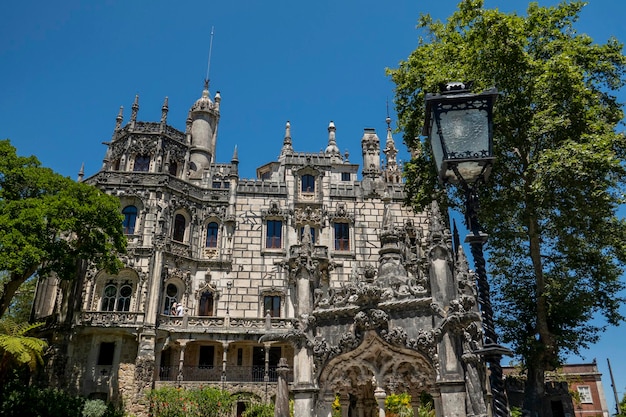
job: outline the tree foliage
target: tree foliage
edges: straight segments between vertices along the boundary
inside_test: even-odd
[[[494,110],[494,151],[496,158],[490,179],[480,192],[479,218],[489,236],[489,265],[497,317],[503,337],[521,357],[528,373],[526,408],[539,412],[537,396],[542,394],[544,371],[556,368],[566,353],[575,353],[595,342],[606,325],[593,319],[600,313],[612,326],[624,319],[619,312],[624,284],[619,280],[626,257],[626,223],[615,214],[623,202],[625,139],[616,129],[624,113],[614,94],[624,85],[625,58],[620,44],[615,38],[598,45],[588,35],[575,32],[575,23],[584,5],[580,1],[564,2],[554,7],[541,7],[531,2],[525,16],[484,9],[482,0],[464,0],[446,22],[435,21],[428,15],[421,15],[418,26],[424,33],[410,57],[388,72],[396,85],[396,105],[405,141],[413,151],[414,158],[406,167],[408,203],[421,210],[434,199],[447,199],[454,206],[461,207],[459,190],[445,191],[437,181],[428,141],[419,138],[424,118],[424,94],[437,91],[441,83],[472,80],[476,93],[495,85],[501,93]]]
[[[27,365],[30,371],[34,371],[38,365],[43,365],[43,354],[48,344],[43,340],[35,337],[28,336],[28,332],[36,328],[41,326],[42,323],[30,324],[18,323],[9,318],[0,319],[0,382],[5,383],[7,375],[10,375],[11,370],[20,368]]]
[[[121,265],[117,257],[118,253],[125,251],[126,241],[123,233],[119,202],[90,185],[75,182],[42,166],[34,156],[26,157],[18,156],[15,149],[8,140],[1,140],[0,145],[0,270],[8,274],[0,294],[0,317],[4,314],[17,290],[31,276],[36,273],[41,277],[54,272],[60,279],[74,279],[83,261],[88,261],[97,267],[116,272]]]

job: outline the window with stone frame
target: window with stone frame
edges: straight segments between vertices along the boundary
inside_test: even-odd
[[[150,155],[144,154],[140,154],[135,156],[134,162],[133,171],[138,172],[147,172],[149,171],[150,163],[150,159],[151,161]]]
[[[218,246],[218,238],[219,226],[217,222],[210,222],[207,226],[207,233],[206,238],[205,247],[210,248],[214,248]]]
[[[214,306],[214,297],[212,291],[206,291],[201,294],[199,302],[199,307],[198,316],[213,316]]]
[[[173,233],[172,238],[174,241],[183,242],[185,238],[185,234],[187,223],[185,216],[181,213],[177,213],[174,218]]]
[[[172,309],[172,305],[179,302],[181,292],[178,286],[171,282],[166,285],[164,297],[164,306],[163,310],[164,314],[169,315],[176,315],[176,312]]]
[[[350,227],[349,223],[345,222],[335,222],[334,225],[334,249],[337,251],[350,251]]]
[[[114,360],[115,346],[115,342],[102,342],[99,347],[97,363],[98,366],[109,366],[113,365]]]
[[[586,385],[578,385],[577,389],[581,403],[593,403],[590,386]]]
[[[138,211],[136,206],[130,205],[125,207],[122,211],[124,217],[123,224],[124,234],[129,235],[134,234]]]
[[[342,172],[341,175],[341,181],[343,182],[347,182],[351,181],[351,174],[348,172]]]
[[[304,193],[313,193],[315,190],[315,178],[313,175],[309,174],[305,174],[301,176],[301,191]]]
[[[265,295],[263,298],[263,314],[265,317],[268,313],[272,317],[280,317],[281,309],[281,305],[282,297],[279,295]]]
[[[133,290],[133,284],[129,281],[120,282],[120,281],[109,280],[105,285],[103,295],[101,299],[101,311],[111,312],[116,311],[129,311]]]
[[[270,219],[266,221],[266,243],[265,247],[269,249],[277,249],[282,248],[282,227],[283,221],[274,219]]]

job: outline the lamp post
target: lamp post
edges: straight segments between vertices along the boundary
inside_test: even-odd
[[[493,414],[498,417],[505,417],[509,414],[500,361],[503,354],[510,354],[510,350],[499,345],[493,321],[493,314],[483,252],[483,247],[487,240],[487,234],[482,232],[477,216],[478,204],[478,187],[488,178],[494,158],[493,153],[493,104],[498,94],[495,88],[476,94],[470,92],[463,83],[448,83],[440,94],[427,94],[425,100],[426,110],[423,134],[428,136],[430,140],[439,178],[443,183],[459,185],[465,193],[465,223],[470,232],[465,241],[469,243],[476,270],[478,294],[484,332],[484,345],[480,352],[489,364]]]
[[[229,308],[231,300],[231,290],[233,285],[232,281],[228,281],[226,285],[227,285],[227,290],[228,294],[227,301],[226,315],[229,316]]]

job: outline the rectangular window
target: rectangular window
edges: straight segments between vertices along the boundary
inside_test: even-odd
[[[269,313],[271,317],[280,317],[280,312],[281,296],[264,296],[264,309],[263,314],[264,316]]]
[[[199,359],[199,368],[213,368],[214,364],[215,348],[214,346],[200,346]]]
[[[342,172],[341,175],[341,181],[348,182],[346,181],[351,181],[351,177],[350,173],[344,172]]]
[[[243,364],[243,350],[242,348],[238,348],[237,351],[237,366],[242,366]]]
[[[578,391],[581,403],[593,403],[590,387],[586,385],[582,385],[577,387],[577,391]]]
[[[282,238],[282,221],[278,220],[267,220],[266,241],[266,248],[282,248],[281,236]]]
[[[222,183],[217,181],[215,181],[212,183],[212,187],[215,188],[221,188]]]
[[[346,251],[350,250],[349,223],[334,223],[335,241],[335,250],[340,251]]]
[[[315,191],[315,177],[312,175],[308,174],[301,176],[301,191],[307,193],[311,193]]]
[[[100,346],[98,358],[97,365],[102,366],[109,366],[113,365],[113,361],[115,349],[115,342],[101,342]]]

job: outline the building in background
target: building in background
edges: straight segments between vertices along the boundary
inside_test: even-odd
[[[165,99],[160,122],[138,122],[139,101],[133,101],[129,123],[124,124],[121,108],[100,172],[83,180],[119,198],[129,245],[123,260],[125,266],[116,276],[87,266],[84,276],[72,282],[60,282],[52,276],[39,281],[34,316],[49,323],[45,331],[53,351],[48,366],[49,383],[92,397],[122,402],[128,411],[139,416],[148,412],[142,400],[145,390],[166,385],[186,387],[215,385],[241,395],[233,415],[241,415],[249,401],[272,401],[276,393],[278,359],[285,358],[291,370],[289,388],[297,417],[330,416],[332,400],[338,395],[346,416],[378,416],[388,394],[409,392],[415,408],[424,391],[432,396],[438,416],[483,416],[487,413],[484,363],[479,353],[483,337],[473,277],[461,248],[455,253],[446,219],[435,206],[420,214],[403,205],[404,191],[389,120],[383,144],[374,129],[365,129],[361,137],[362,169],[340,153],[333,121],[321,136],[327,147],[320,153],[296,152],[287,121],[284,137],[276,141],[259,132],[258,146],[276,146],[279,158],[257,168],[257,179],[241,179],[236,148],[229,163],[215,162],[221,99],[219,92],[211,99],[207,83],[201,96],[190,108],[184,132],[167,125],[168,103]]]
[[[546,375],[546,395],[553,417],[609,417],[610,415],[601,379],[595,359],[592,363],[580,364],[565,364],[555,372],[551,372]],[[502,367],[506,377],[505,382],[510,405],[522,408],[524,389],[524,380],[519,373],[519,368],[509,367]]]

